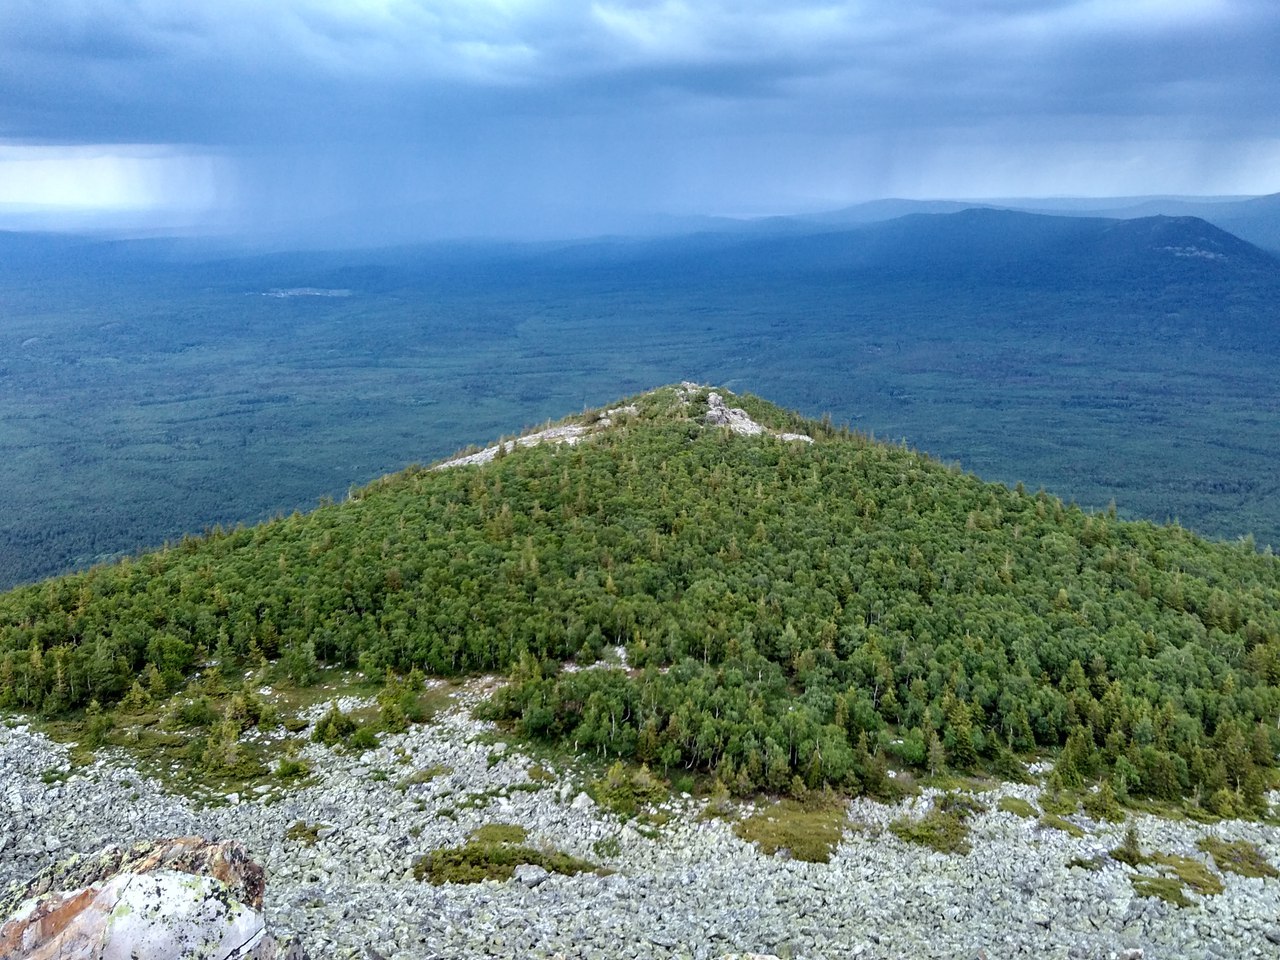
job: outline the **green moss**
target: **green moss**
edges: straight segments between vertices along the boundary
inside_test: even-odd
[[[1010,813],[1025,819],[1035,819],[1039,814],[1037,808],[1028,801],[1015,797],[1002,797],[998,803],[998,809],[1003,812]]]
[[[1135,874],[1131,876],[1130,880],[1136,894],[1142,897],[1157,898],[1181,908],[1190,907],[1194,903],[1184,894],[1184,887],[1180,880],[1166,877],[1154,877]]]
[[[935,808],[919,819],[904,817],[892,821],[889,826],[890,831],[906,842],[928,847],[939,852],[965,854],[970,853],[969,830],[963,819],[955,814]]]
[[[1271,878],[1280,877],[1280,873],[1266,858],[1255,844],[1243,840],[1230,842],[1214,837],[1205,837],[1197,842],[1197,847],[1211,856],[1219,870],[1235,873],[1242,876],[1256,878]]]
[[[828,862],[832,852],[839,843],[847,824],[847,809],[843,801],[831,796],[819,794],[803,802],[786,798],[734,825],[734,833],[742,839],[757,844],[763,852],[770,855],[785,851],[793,858],[810,862]]]
[[[1046,812],[1039,820],[1039,826],[1064,832],[1075,838],[1085,837],[1085,831],[1077,825],[1061,816]]]

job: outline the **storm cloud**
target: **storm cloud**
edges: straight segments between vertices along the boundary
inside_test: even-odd
[[[288,223],[418,206],[431,210],[437,232],[528,232],[552,222],[567,230],[607,227],[610,219],[659,212],[745,215],[827,207],[885,195],[970,197],[1044,194],[1269,193],[1280,161],[1279,7],[1268,0],[977,0],[970,2],[601,2],[517,0],[245,0],[176,4],[162,0],[10,0],[0,7],[0,136],[11,162],[0,153],[0,202],[22,200],[14,151],[152,151],[157,182],[149,203],[179,203],[183,157],[203,170],[201,206],[247,222]]]

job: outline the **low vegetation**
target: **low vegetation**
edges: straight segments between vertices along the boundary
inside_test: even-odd
[[[325,828],[326,824],[316,823],[308,823],[304,821],[297,821],[287,829],[285,835],[286,839],[309,846],[317,842],[320,830]]]
[[[1040,818],[1038,822],[1041,827],[1066,833],[1075,838],[1081,838],[1085,836],[1085,830],[1074,822],[1056,814],[1050,813],[1045,813]]]
[[[997,806],[1000,811],[1010,813],[1025,819],[1034,819],[1039,816],[1039,812],[1035,806],[1029,802],[1020,798],[1007,796],[1000,798]]]
[[[890,822],[889,829],[894,835],[906,842],[927,847],[941,853],[956,854],[968,854],[971,850],[967,821],[975,815],[986,810],[985,806],[969,795],[950,792],[935,798],[929,811],[919,818],[902,817]]]
[[[1130,826],[1121,845],[1111,851],[1112,858],[1137,869],[1145,867],[1154,869],[1155,875],[1134,872],[1130,878],[1135,891],[1141,896],[1156,897],[1181,907],[1191,906],[1192,902],[1185,894],[1189,890],[1202,897],[1222,894],[1224,887],[1221,878],[1210,869],[1207,864],[1193,857],[1154,851],[1143,851],[1134,827]]]
[[[448,883],[475,883],[487,880],[503,881],[511,878],[518,866],[527,864],[541,867],[549,872],[570,875],[599,870],[596,865],[553,849],[537,849],[524,845],[527,835],[525,829],[517,825],[493,823],[473,830],[464,846],[436,849],[418,860],[414,867],[415,878],[437,885]]]
[[[1280,877],[1280,872],[1267,859],[1255,844],[1244,840],[1228,842],[1216,837],[1206,837],[1197,842],[1198,848],[1211,856],[1218,869],[1251,878],[1273,878]]]
[[[399,780],[396,785],[397,789],[404,791],[413,786],[428,783],[439,777],[448,775],[453,772],[453,768],[444,764],[433,764],[433,765],[417,770]]]
[[[589,793],[597,803],[619,815],[627,818],[634,817],[644,809],[659,803],[669,795],[668,785],[652,774],[646,765],[631,769],[619,761],[610,767],[603,778],[592,782],[589,786]]]
[[[786,856],[798,860],[826,863],[848,827],[847,806],[841,798],[825,794],[814,794],[802,800],[784,799],[766,806],[733,825],[734,833],[742,839],[756,844],[764,854]]]

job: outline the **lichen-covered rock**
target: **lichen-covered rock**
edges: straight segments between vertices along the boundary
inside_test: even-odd
[[[236,842],[211,843],[195,836],[139,844],[129,849],[110,847],[91,857],[75,857],[42,873],[1,907],[8,918],[0,928],[0,956],[14,960],[195,960],[298,960],[303,954],[295,947],[282,947],[266,930],[261,910],[264,885],[263,871]]]

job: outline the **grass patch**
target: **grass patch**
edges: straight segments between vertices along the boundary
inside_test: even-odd
[[[934,799],[932,809],[920,818],[900,817],[889,824],[890,831],[906,842],[928,847],[938,852],[966,854],[971,850],[967,821],[978,813],[985,812],[988,808],[974,797],[965,793],[949,792]]]
[[[1033,819],[1039,816],[1039,812],[1035,806],[1028,801],[1015,797],[1001,797],[997,806],[1000,811],[1012,814],[1025,819]]]
[[[1253,878],[1271,878],[1280,877],[1280,873],[1266,858],[1254,843],[1242,840],[1230,842],[1214,837],[1205,837],[1197,842],[1197,848],[1210,855],[1219,870]]]
[[[1053,813],[1046,813],[1039,819],[1039,826],[1064,832],[1075,838],[1083,838],[1086,834],[1085,830],[1073,822]]]
[[[847,810],[844,801],[833,796],[820,794],[805,801],[785,799],[735,824],[734,833],[740,838],[758,845],[762,852],[771,855],[786,851],[792,858],[812,862],[828,862],[832,852],[839,843],[847,824]]]

